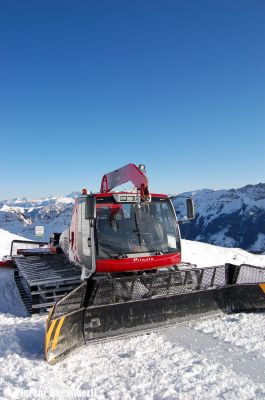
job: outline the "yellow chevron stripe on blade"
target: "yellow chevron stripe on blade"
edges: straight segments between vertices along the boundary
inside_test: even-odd
[[[260,287],[265,294],[265,283],[262,283],[258,285],[260,286]]]
[[[64,322],[65,317],[63,316],[60,320],[55,333],[52,346],[51,349],[51,350],[55,350],[56,349],[59,337],[61,328]]]
[[[49,345],[49,344],[52,333],[55,325],[57,321],[58,320],[53,320],[48,331],[46,335],[45,341],[45,345],[46,353]]]

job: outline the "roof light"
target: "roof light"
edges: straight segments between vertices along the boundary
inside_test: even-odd
[[[128,194],[128,195],[118,193],[114,193],[112,194],[114,198],[117,203],[123,202],[128,203],[135,203],[137,200],[137,196],[132,194]],[[151,195],[149,199],[146,201],[151,201]]]
[[[120,196],[119,200],[122,201],[127,201],[127,196]]]
[[[87,195],[87,189],[85,188],[83,188],[81,192],[82,194],[83,195]]]

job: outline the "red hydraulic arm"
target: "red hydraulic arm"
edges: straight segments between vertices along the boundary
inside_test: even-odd
[[[134,164],[128,164],[116,170],[111,172],[104,175],[101,182],[101,186],[100,193],[108,193],[114,188],[130,181],[135,185],[137,189],[140,193],[142,200],[146,199],[149,195],[148,184],[148,180],[145,174]]]

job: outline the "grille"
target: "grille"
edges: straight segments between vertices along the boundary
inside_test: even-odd
[[[238,284],[249,283],[260,283],[265,282],[265,267],[260,267],[244,264],[240,266],[240,267],[236,283]]]
[[[114,304],[137,301],[154,298],[174,296],[197,291],[224,287],[233,284],[237,284],[258,283],[265,282],[265,268],[246,265],[236,266],[229,264],[214,267],[200,268],[191,268],[171,270],[166,272],[162,271],[136,275],[131,275],[115,278],[111,278],[97,277],[84,283],[57,303],[54,311],[53,318],[57,318],[68,313],[79,310],[84,307],[109,305]]]
[[[84,298],[86,291],[86,283],[84,283],[78,287],[73,291],[66,296],[60,301],[56,304],[56,306],[52,315],[52,318],[59,318],[64,315],[72,312],[80,310],[83,306]]]
[[[104,305],[129,301],[141,300],[156,297],[163,297],[186,293],[207,288],[225,286],[227,281],[227,270],[226,266],[211,267],[211,268],[174,271],[152,273],[144,275],[136,275],[127,277],[111,279],[105,279],[98,282],[91,304],[92,305]]]

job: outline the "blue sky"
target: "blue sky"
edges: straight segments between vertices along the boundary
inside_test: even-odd
[[[54,194],[61,195],[85,187],[97,192],[103,174],[130,162],[146,163],[151,191],[176,193],[203,188],[231,188],[265,181],[265,2],[261,0],[173,0],[157,0],[37,1],[2,0],[0,7],[0,168],[0,199],[18,196],[44,196]]]

